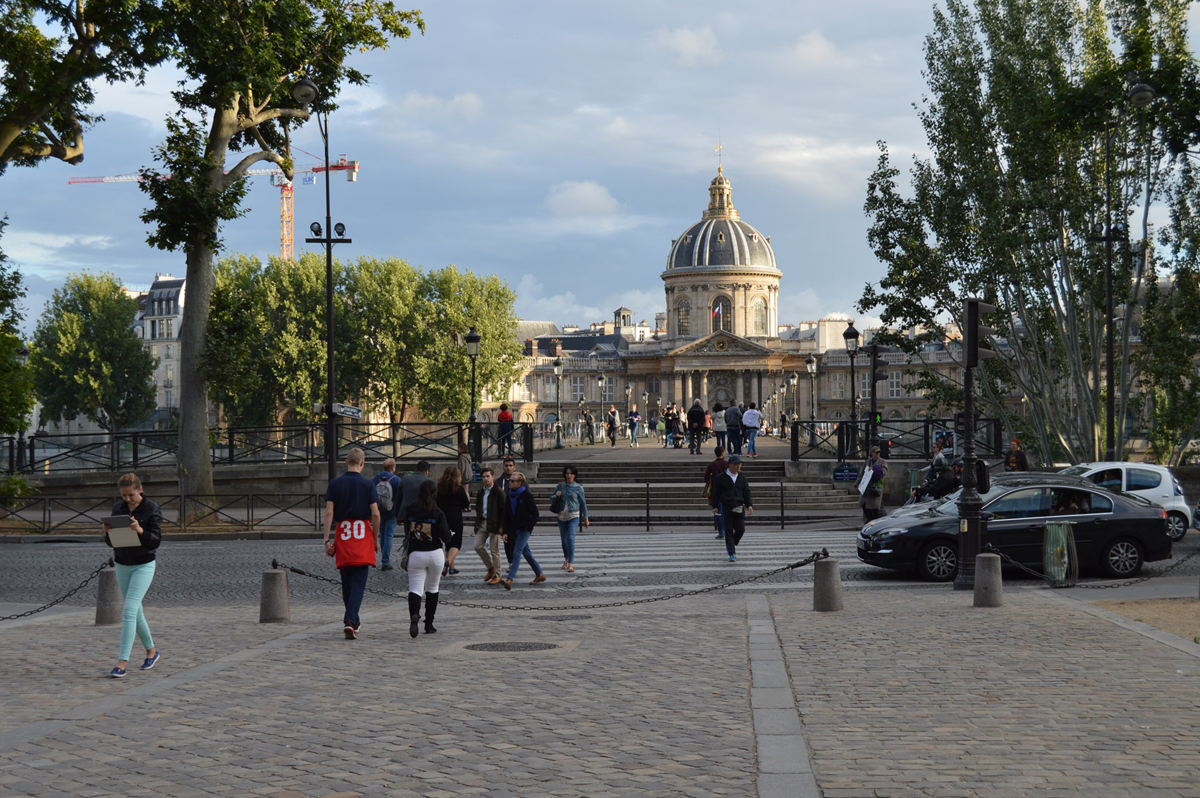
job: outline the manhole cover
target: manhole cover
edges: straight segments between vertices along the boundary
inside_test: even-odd
[[[538,642],[498,642],[496,643],[486,643],[472,644],[465,646],[466,650],[488,652],[517,652],[544,651],[559,648],[557,644]]]
[[[541,616],[536,616],[534,617],[540,620],[559,621],[566,621],[587,620],[592,618],[592,616],[587,614],[578,614],[576,615],[563,615]]]

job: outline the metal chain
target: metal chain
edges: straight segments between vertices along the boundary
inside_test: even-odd
[[[30,616],[56,606],[72,596],[87,585],[94,579],[105,569],[113,566],[113,560],[110,559],[106,561],[78,585],[62,596],[41,607],[18,614],[0,617],[0,622],[18,619]]]
[[[490,609],[514,611],[549,611],[584,610],[631,606],[708,593],[734,586],[764,579],[786,571],[803,567],[830,556],[827,549],[822,549],[803,559],[768,572],[713,586],[685,591],[659,596],[600,604],[561,606],[527,606],[497,605],[469,602],[440,601],[441,606],[451,606],[476,609]],[[289,571],[293,573],[329,583],[340,587],[341,581],[312,573],[272,560],[272,567]],[[368,588],[366,592],[398,599],[406,598],[407,594],[399,594]]]
[[[1177,561],[1170,566],[1154,574],[1116,583],[1091,583],[1071,585],[1048,578],[1044,574],[1037,572],[1018,562],[1006,554],[998,550],[989,543],[986,548],[988,552],[997,554],[1005,561],[1032,576],[1045,581],[1055,587],[1076,587],[1082,589],[1115,589],[1129,586],[1164,576],[1200,553],[1200,549]]]

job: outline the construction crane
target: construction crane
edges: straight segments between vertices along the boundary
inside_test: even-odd
[[[294,257],[294,182],[287,180],[282,170],[273,166],[268,168],[253,168],[246,170],[245,175],[270,175],[272,185],[280,187],[280,258],[291,261]],[[345,172],[348,182],[357,182],[357,176],[360,169],[360,161],[348,159],[343,153],[337,161],[327,166],[323,163],[317,163],[295,168],[294,178],[305,175],[304,184],[315,183],[316,175],[326,172]],[[96,177],[77,177],[69,179],[68,184],[142,182],[145,178],[139,173]]]

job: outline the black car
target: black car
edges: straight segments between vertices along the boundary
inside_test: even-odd
[[[983,517],[989,521],[985,541],[1023,565],[1041,571],[1045,525],[1049,521],[1071,521],[1081,568],[1099,567],[1108,577],[1123,578],[1137,574],[1143,563],[1171,557],[1171,542],[1168,536],[1166,511],[1137,496],[1105,490],[1077,477],[1031,474],[994,481],[990,491],[983,495]],[[897,570],[915,570],[924,581],[951,581],[957,573],[959,544],[957,494],[923,511],[875,520],[863,527],[857,542],[858,558],[864,563]]]

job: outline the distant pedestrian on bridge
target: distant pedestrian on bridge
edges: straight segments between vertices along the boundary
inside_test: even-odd
[[[630,448],[638,448],[638,436],[641,420],[641,416],[637,409],[637,405],[633,404],[627,418],[631,439]]]
[[[715,498],[714,513],[723,515],[726,547],[730,562],[737,562],[736,548],[745,532],[745,518],[753,513],[753,509],[750,489],[745,477],[740,474],[742,460],[735,455],[728,458],[725,472],[717,476],[713,491]]]
[[[611,443],[611,447],[615,447],[617,438],[619,437],[620,425],[619,413],[614,405],[610,405],[606,418],[606,425],[607,433]]]
[[[728,464],[724,456],[725,452],[723,447],[719,445],[714,448],[715,459],[707,467],[705,473],[705,484],[704,495],[709,501],[710,506],[714,511],[714,524],[717,532],[716,539],[723,539],[725,534],[724,520],[719,503],[716,498],[715,487],[717,477],[726,471]]]
[[[514,418],[507,403],[501,403],[499,411],[497,415],[499,446],[499,454],[512,454],[513,446],[512,440],[514,429]]]
[[[732,403],[730,407],[725,410],[725,420],[727,428],[728,446],[728,450],[731,455],[740,455],[741,451],[742,429],[742,411],[736,403]]]
[[[746,441],[746,454],[750,457],[757,457],[758,455],[756,448],[756,438],[760,430],[762,419],[761,413],[757,410],[755,402],[751,402],[743,414],[742,423]]]
[[[695,397],[692,407],[688,409],[686,416],[688,433],[689,450],[692,455],[701,455],[702,439],[705,428],[705,412],[700,399]]]
[[[124,601],[118,663],[108,674],[113,678],[123,678],[126,674],[135,634],[147,652],[141,670],[153,669],[160,657],[145,618],[142,602],[152,583],[156,568],[156,552],[161,542],[161,510],[156,503],[145,498],[139,477],[134,473],[127,473],[118,480],[118,487],[122,499],[112,506],[112,516],[129,516],[129,528],[137,534],[138,545],[114,547],[108,534],[114,528],[107,525],[102,526],[103,543],[114,549],[115,573]]]
[[[334,558],[341,577],[344,607],[344,633],[347,640],[356,639],[361,626],[359,612],[366,589],[370,567],[374,567],[381,547],[379,532],[381,526],[377,491],[372,482],[362,475],[365,457],[362,449],[354,446],[347,455],[345,473],[330,482],[325,496],[326,502],[323,527],[323,537],[327,555]]]
[[[725,420],[725,409],[721,403],[717,402],[712,408],[711,415],[712,430],[716,440],[716,445],[723,449],[727,446],[726,441],[727,426]]]

